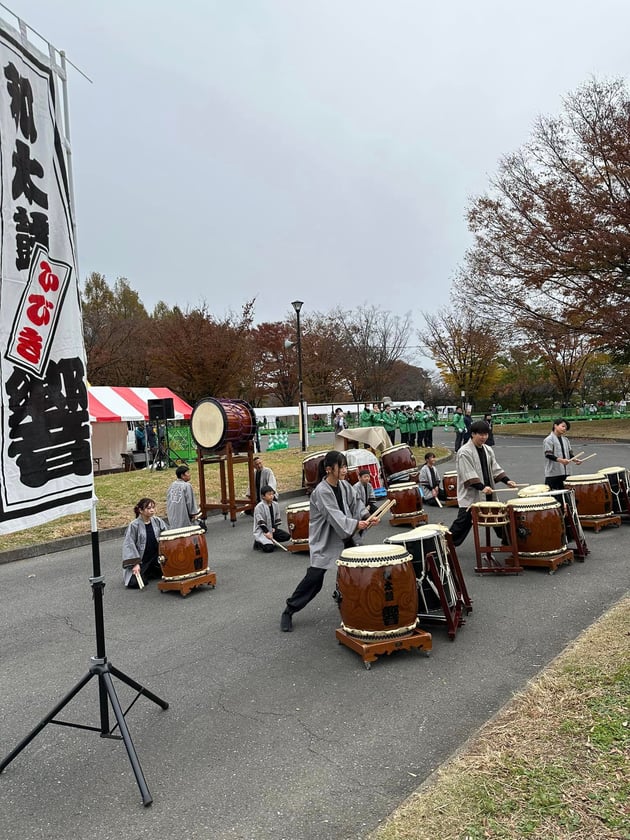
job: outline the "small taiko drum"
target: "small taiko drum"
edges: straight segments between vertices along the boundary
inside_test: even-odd
[[[392,545],[362,545],[344,549],[337,563],[337,599],[341,615],[342,629],[349,635],[365,641],[377,641],[393,639],[412,633],[417,625],[417,587],[412,558],[404,546]]]
[[[626,514],[630,512],[629,496],[630,484],[630,477],[626,468],[617,466],[602,468],[599,472],[607,477],[611,487],[613,508],[613,511],[620,514],[622,513]]]
[[[418,590],[418,613],[423,615],[442,610],[442,604],[440,598],[440,589],[444,592],[448,605],[451,609],[456,605],[459,595],[452,571],[444,530],[427,525],[423,525],[404,533],[387,538],[384,543],[402,545],[410,553],[416,577]],[[436,580],[428,561],[428,556],[431,552],[438,575]]]
[[[447,504],[457,504],[457,471],[444,472],[442,481],[445,497]]]
[[[517,496],[521,498],[532,497],[537,497],[550,493],[550,488],[548,484],[533,484],[532,485],[528,485],[522,488],[517,492]]]
[[[208,571],[208,554],[205,533],[201,527],[195,525],[187,527],[162,531],[159,540],[159,559],[162,569],[163,580],[181,580],[198,576]]]
[[[613,506],[611,485],[607,476],[599,474],[589,474],[569,476],[564,480],[565,487],[574,490],[579,517],[592,519],[608,517],[613,513]]]
[[[255,414],[251,406],[247,402],[240,400],[206,398],[199,401],[194,407],[191,417],[191,435],[200,448],[215,450],[224,448],[229,442],[236,452],[241,449],[255,436],[257,426]]]
[[[406,444],[399,444],[383,450],[381,457],[382,468],[388,484],[417,480],[419,472],[414,455],[410,447]]]
[[[486,527],[497,527],[509,525],[510,522],[509,518],[507,505],[500,502],[490,501],[483,501],[471,504],[471,510],[475,513],[478,525]]]
[[[366,468],[362,466],[349,466],[347,472],[346,480],[353,485],[357,484],[359,480],[359,472]]]
[[[328,451],[322,451],[312,454],[303,459],[303,485],[309,494],[314,489],[318,482],[318,473],[319,465],[326,455]]]
[[[510,514],[513,518],[517,540],[518,552],[521,557],[537,558],[550,557],[565,551],[567,547],[564,517],[561,505],[557,500],[546,495],[517,498],[508,500],[507,504]]]
[[[287,506],[286,511],[288,529],[293,543],[307,543],[309,538],[310,504],[306,502],[292,504]]]
[[[393,520],[404,517],[408,517],[422,511],[422,497],[419,485],[414,482],[408,482],[390,486],[387,492],[388,498],[397,501],[391,510],[391,516]]]

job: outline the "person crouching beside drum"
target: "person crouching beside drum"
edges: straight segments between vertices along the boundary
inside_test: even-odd
[[[254,519],[253,529],[254,539],[253,549],[269,553],[274,551],[276,542],[287,542],[290,538],[290,534],[279,527],[281,522],[278,504],[275,500],[275,492],[273,486],[266,485],[261,488],[261,500],[256,506],[253,513]]]
[[[479,420],[470,424],[471,439],[458,450],[456,462],[459,512],[450,529],[455,547],[461,545],[472,528],[472,513],[469,507],[475,503],[491,499],[496,481],[500,481],[511,487],[516,487],[515,481],[510,480],[496,459],[492,448],[486,445],[489,432],[487,421]],[[500,539],[505,536],[501,532]]]
[[[419,483],[424,504],[438,506],[438,501],[445,501],[446,497],[444,491],[440,486],[441,478],[436,466],[435,468],[436,458],[435,453],[431,452],[427,452],[424,457],[425,463],[420,471],[419,478]]]
[[[159,538],[162,531],[166,530],[167,526],[163,519],[155,515],[155,501],[149,498],[142,498],[134,508],[135,518],[128,526],[124,537],[122,551],[123,579],[124,585],[128,588],[140,588],[140,579],[143,586],[152,578],[162,578],[162,573],[158,558],[159,554]]]
[[[378,519],[369,522],[361,517],[362,506],[349,482],[340,480],[341,469],[347,462],[341,451],[333,450],[326,453],[318,468],[318,482],[310,497],[309,526],[310,565],[305,576],[286,602],[286,607],[281,617],[281,630],[289,633],[292,629],[292,615],[306,606],[321,590],[327,569],[333,568],[343,549],[357,532],[362,532],[372,525],[378,523]]]

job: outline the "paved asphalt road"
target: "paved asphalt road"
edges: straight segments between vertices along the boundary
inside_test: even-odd
[[[585,563],[562,567],[551,577],[543,570],[527,570],[522,576],[476,577],[472,534],[458,551],[475,608],[453,642],[441,626],[433,630],[433,653],[428,657],[413,651],[381,657],[368,672],[357,655],[335,641],[338,610],[331,597],[335,577],[329,573],[320,596],[295,618],[293,634],[278,631],[284,600],[302,576],[308,560],[301,554],[252,552],[251,519],[241,516],[234,527],[220,516],[209,523],[208,542],[218,587],[195,591],[187,597],[158,591],[154,582],[143,593],[123,590],[120,569],[120,538],[101,542],[102,565],[107,579],[104,610],[109,661],[171,703],[167,711],[141,697],[128,715],[129,727],[154,803],[144,809],[123,743],[77,729],[47,726],[0,776],[1,836],[19,840],[76,838],[183,840],[339,840],[363,838],[572,639],[630,589],[629,525],[586,534],[591,553]],[[0,565],[0,683],[1,687],[0,756],[5,756],[85,673],[96,650],[89,576],[93,565],[89,546]],[[497,437],[496,456],[516,482],[542,481],[541,441]],[[95,679],[67,707],[65,718],[98,726],[99,714]],[[628,444],[591,443],[579,449],[598,453],[587,469],[630,463]],[[375,544],[395,531],[386,521],[367,534]],[[451,523],[455,509],[431,510],[430,520]],[[129,688],[116,681],[123,707],[132,698]],[[453,440],[440,430],[437,439]]]

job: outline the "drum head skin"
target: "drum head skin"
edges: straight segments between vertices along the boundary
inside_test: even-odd
[[[191,433],[199,448],[214,449],[222,444],[227,425],[227,418],[224,410],[220,403],[212,398],[208,398],[197,403],[191,417]]]
[[[550,489],[547,484],[533,484],[520,489],[517,494],[517,496],[522,498],[524,497],[539,496],[548,493]]]

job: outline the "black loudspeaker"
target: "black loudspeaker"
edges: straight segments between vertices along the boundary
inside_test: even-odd
[[[149,419],[154,421],[174,419],[174,406],[172,398],[165,398],[161,399],[148,400],[147,404],[148,408]]]

